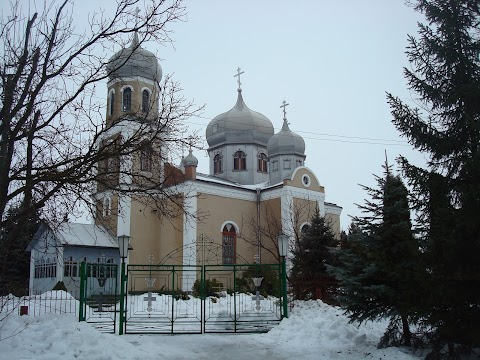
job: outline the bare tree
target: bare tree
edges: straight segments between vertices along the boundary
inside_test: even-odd
[[[174,171],[159,177],[141,175],[134,166],[127,166],[144,151],[153,151],[159,164],[169,159],[164,154],[179,154],[182,146],[187,143],[195,146],[198,136],[188,133],[183,121],[198,114],[203,109],[182,97],[179,85],[168,76],[159,87],[158,112],[130,114],[108,125],[104,121],[105,97],[97,95],[97,90],[104,91],[108,77],[126,62],[109,62],[114,50],[123,47],[136,35],[135,47],[140,47],[146,40],[164,44],[171,42],[169,24],[184,20],[185,10],[180,0],[118,0],[114,9],[90,13],[86,28],[79,31],[73,24],[73,3],[68,0],[44,2],[44,7],[32,14],[22,9],[22,1],[11,3],[10,12],[0,19],[0,214],[2,228],[8,209],[21,203],[23,211],[15,216],[22,217],[34,210],[42,209],[42,216],[53,223],[60,221],[66,214],[78,214],[84,207],[96,211],[96,199],[90,196],[103,187],[117,194],[129,194],[141,198],[167,215],[171,206],[161,206],[168,199],[181,209],[182,201],[171,187],[181,180]],[[118,181],[111,181],[115,176]]]
[[[314,213],[315,207],[314,203],[310,200],[306,199],[296,199],[286,206],[283,211],[268,201],[262,202],[257,208],[257,212],[252,214],[243,214],[242,219],[242,229],[244,229],[238,237],[250,245],[258,247],[257,256],[262,253],[275,260],[280,262],[280,258],[278,246],[278,236],[282,233],[289,236],[290,240],[289,246],[290,252],[295,248],[299,246],[302,234],[301,226],[303,222],[308,222]],[[282,225],[282,218],[292,225],[290,226]]]

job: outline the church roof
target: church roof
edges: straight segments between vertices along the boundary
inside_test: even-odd
[[[151,52],[142,48],[139,43],[138,34],[135,32],[132,42],[128,48],[123,48],[110,58],[107,68],[110,80],[118,78],[135,77],[141,77],[158,82],[162,79],[162,69],[155,55]]]
[[[286,118],[284,117],[283,121],[283,125],[281,131],[274,135],[269,139],[267,148],[268,154],[270,158],[276,155],[292,155],[290,154],[299,155],[305,157],[305,142],[303,138],[299,135],[289,129],[288,123]]]
[[[182,162],[183,166],[197,166],[198,164],[198,159],[193,155],[192,150],[191,148],[188,155],[182,159]]]
[[[248,108],[243,99],[242,90],[238,89],[237,101],[234,107],[230,110],[217,116],[211,120],[206,129],[206,139],[211,149],[226,144],[234,144],[257,143],[266,146],[269,139],[274,133],[274,129],[272,123],[267,117],[260,113],[252,110]]]
[[[92,224],[70,223],[62,223],[54,231],[44,224],[35,235],[33,241],[37,241],[44,233],[47,230],[53,231],[57,240],[59,245],[99,247],[102,248],[118,248],[118,243],[114,237],[108,233],[108,231],[102,226]],[[33,246],[32,243],[29,247]]]

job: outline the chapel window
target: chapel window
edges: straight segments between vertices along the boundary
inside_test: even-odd
[[[105,197],[103,200],[103,206],[102,213],[103,217],[106,217],[111,215],[111,198],[109,197]]]
[[[214,174],[222,173],[223,169],[222,168],[222,155],[220,154],[216,154],[214,158]]]
[[[145,89],[142,93],[142,110],[145,114],[146,113],[149,111],[150,103],[150,95],[149,91]]]
[[[234,155],[234,170],[246,170],[246,154],[242,151],[237,151]]]
[[[153,152],[151,147],[149,146],[148,146],[140,151],[140,171],[145,171],[150,172],[152,169],[152,158]]]
[[[236,244],[236,236],[235,225],[229,223],[224,226],[222,234],[222,264],[235,264],[235,260],[236,254],[235,250]]]
[[[298,167],[303,166],[303,160],[296,160],[297,166]]]
[[[111,91],[109,101],[109,115],[112,115],[114,111],[114,107],[115,95],[114,91]]]
[[[291,163],[290,159],[284,159],[284,169],[287,170],[291,169]]]
[[[267,172],[267,158],[266,154],[262,153],[261,152],[258,156],[258,166],[257,170],[260,172]]]
[[[132,110],[131,109],[131,104],[132,92],[131,88],[128,87],[123,90],[123,110],[124,112]]]

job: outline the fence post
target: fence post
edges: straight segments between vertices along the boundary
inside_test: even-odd
[[[282,272],[283,302],[283,313],[284,317],[288,318],[288,305],[287,300],[288,302],[287,289],[287,281],[286,260],[284,255],[282,258]]]
[[[124,313],[125,291],[125,262],[123,257],[122,259],[121,269],[120,282],[120,304],[119,325],[119,335],[123,335],[124,323]]]
[[[79,321],[85,321],[84,312],[84,307],[86,299],[85,300],[85,295],[86,275],[86,266],[85,261],[81,261],[80,272],[80,300],[79,317]]]

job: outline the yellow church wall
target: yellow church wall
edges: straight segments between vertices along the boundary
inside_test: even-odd
[[[315,212],[317,206],[317,202],[313,200],[294,198],[293,203],[295,214],[294,219],[297,233],[300,233],[301,227],[304,223],[310,223],[311,219]]]
[[[107,212],[104,217],[104,198],[102,197],[96,200],[96,215],[94,220],[95,224],[103,226],[115,237],[117,236],[118,208],[118,195],[110,195],[111,206],[109,215]]]
[[[278,263],[278,252],[277,237],[281,232],[281,198],[273,198],[275,199],[266,200],[261,202],[261,215],[260,219],[262,231],[261,240],[262,247],[261,252],[261,263]]]
[[[284,185],[286,185],[301,188],[324,193],[325,191],[324,187],[320,185],[316,178],[316,176],[307,168],[302,167],[294,172],[294,176],[292,180],[288,179],[284,179]],[[307,188],[301,179],[305,173],[310,179],[310,184]]]
[[[340,239],[340,231],[341,233],[340,226],[340,216],[336,214],[334,214],[326,213],[325,216],[326,223],[328,224],[337,238],[338,239]]]
[[[240,237],[237,233],[236,252],[237,256],[239,255],[249,262],[254,262],[255,247],[241,238],[254,239],[254,234],[252,234],[251,229],[246,223],[249,216],[256,214],[256,206],[255,202],[229,198],[214,195],[204,194],[199,194],[197,209],[206,215],[197,223],[197,238],[203,234],[214,241],[221,249],[222,241],[222,225],[226,222],[234,222],[239,228]]]
[[[148,264],[149,256],[153,255],[152,263],[157,264],[168,254],[174,250],[179,248],[183,245],[182,238],[182,217],[175,217],[170,220],[166,219],[165,215],[161,215],[159,211],[153,211],[154,207],[152,204],[148,204],[147,200],[133,199],[131,209],[131,244],[133,248],[130,255],[130,264]]]

